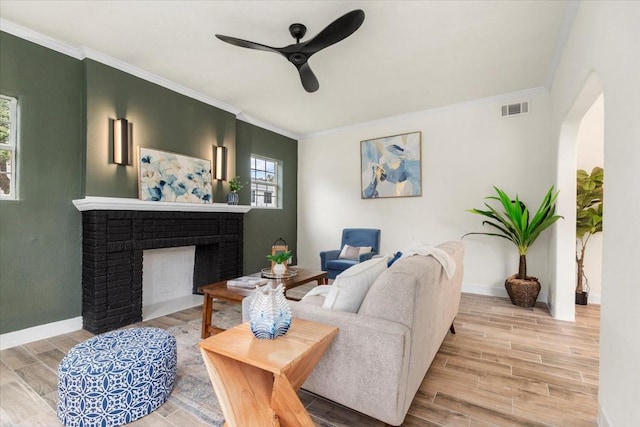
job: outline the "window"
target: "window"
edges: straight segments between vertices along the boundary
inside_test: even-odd
[[[252,155],[251,160],[251,206],[276,208],[281,207],[280,187],[279,182],[280,170],[280,165],[279,161],[258,156]]]
[[[0,95],[0,199],[4,199],[13,200],[17,199],[16,189],[17,143],[17,99]]]

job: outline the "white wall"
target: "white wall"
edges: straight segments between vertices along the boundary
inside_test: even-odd
[[[390,253],[401,250],[414,238],[433,244],[448,240],[457,240],[468,231],[483,231],[482,217],[468,213],[466,209],[483,206],[483,198],[494,193],[492,184],[502,188],[510,195],[517,194],[535,210],[549,186],[554,183],[554,174],[548,162],[549,144],[548,121],[548,93],[542,89],[481,100],[392,118],[305,138],[299,143],[298,265],[319,268],[319,251],[339,248],[342,229],[348,227],[372,227],[381,229],[381,253]],[[422,131],[422,197],[377,199],[360,199],[360,141],[414,131]],[[464,239],[466,250],[464,282],[466,289],[488,294],[505,295],[504,280],[518,269],[518,252],[507,240],[483,236],[471,236]],[[540,278],[543,286],[541,295],[545,295],[549,282],[548,255],[549,237],[543,233],[528,255],[529,273]],[[507,118],[500,117],[500,106],[506,103],[529,100],[531,112],[525,115]]]
[[[640,281],[636,272],[640,254],[640,187],[637,173],[640,169],[640,27],[640,2],[594,2],[581,2],[551,89],[551,136],[554,141],[560,140],[563,123],[571,111],[590,75],[595,72],[601,82],[604,98],[604,166],[606,173],[606,215],[604,219],[603,248],[602,298],[600,343],[599,424],[603,426],[623,426],[640,425],[640,406],[638,402],[640,375],[638,364],[640,357]],[[558,294],[573,294],[573,282],[566,283],[558,278]],[[562,242],[564,236],[558,236],[558,248],[571,247],[573,242]],[[558,163],[559,179],[562,179],[562,165]],[[554,260],[553,271],[560,270]]]
[[[586,113],[579,127],[577,138],[577,168],[586,170],[589,174],[595,165],[602,167],[604,163],[603,141],[604,137],[604,99],[602,94]],[[597,233],[589,238],[585,251],[584,270],[589,286],[589,303],[599,303],[601,299],[602,277],[602,255],[603,233]]]

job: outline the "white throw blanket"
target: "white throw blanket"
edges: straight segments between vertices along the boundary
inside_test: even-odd
[[[309,296],[320,295],[326,297],[327,294],[331,288],[331,285],[320,285],[313,288],[308,292],[305,295],[305,297]]]
[[[426,256],[430,255],[436,259],[442,266],[445,273],[449,279],[455,274],[456,266],[454,261],[448,253],[441,249],[415,241],[412,241],[408,248],[402,251],[402,255],[401,258],[404,258],[416,255]],[[320,285],[313,288],[305,295],[305,297],[309,296],[320,295],[326,297],[332,285]],[[393,256],[386,256],[389,259]]]
[[[456,267],[455,263],[451,256],[443,250],[435,247],[418,242],[413,241],[407,249],[403,251],[401,258],[417,255],[427,256],[430,255],[436,259],[442,266],[448,278],[450,278],[454,275]]]

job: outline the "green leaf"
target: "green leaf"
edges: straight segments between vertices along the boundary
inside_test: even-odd
[[[485,205],[489,210],[471,209],[467,211],[492,219],[483,221],[482,225],[488,225],[500,233],[471,232],[464,235],[483,235],[499,237],[509,240],[517,247],[520,255],[526,255],[529,248],[541,233],[562,217],[555,214],[555,203],[559,193],[554,191],[553,185],[549,188],[536,212],[532,217],[525,203],[520,200],[518,195],[514,198],[509,197],[503,190],[494,186],[497,195],[485,197]],[[502,214],[496,208],[488,203],[492,201],[498,202],[503,210]]]
[[[513,244],[513,240],[509,239],[510,238],[502,234],[492,233],[472,232],[471,233],[467,233],[461,237],[465,238],[463,237],[470,235],[482,235],[499,237],[504,238],[511,241]]]
[[[603,214],[602,207],[602,203],[604,192],[604,172],[603,168],[596,166],[592,170],[590,174],[583,170],[578,170],[576,174],[577,193],[576,198],[576,238],[581,241],[584,247],[591,235],[602,231]]]

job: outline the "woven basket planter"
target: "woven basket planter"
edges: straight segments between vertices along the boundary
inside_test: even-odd
[[[535,305],[541,286],[537,278],[533,277],[528,277],[525,279],[517,279],[515,274],[505,280],[505,287],[513,304],[522,307],[532,307]]]

